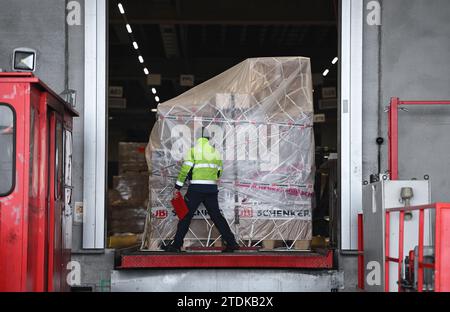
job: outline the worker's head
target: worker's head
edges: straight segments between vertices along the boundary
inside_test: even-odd
[[[204,138],[208,140],[210,139],[210,135],[208,129],[207,129],[204,127],[202,127],[201,134],[201,138]]]

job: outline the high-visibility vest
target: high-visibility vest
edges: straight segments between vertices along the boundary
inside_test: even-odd
[[[189,184],[216,184],[221,175],[223,170],[222,168],[223,164],[221,156],[219,152],[211,146],[207,138],[199,138],[197,142],[196,146],[190,149],[186,155],[177,179],[176,185],[181,188],[192,169],[192,178]]]

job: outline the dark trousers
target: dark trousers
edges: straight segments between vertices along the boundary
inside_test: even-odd
[[[184,238],[188,231],[190,223],[200,203],[203,203],[211,219],[214,223],[222,237],[226,242],[228,246],[233,246],[237,245],[233,234],[226,220],[220,212],[218,201],[218,192],[203,192],[195,191],[189,188],[185,196],[185,200],[189,210],[189,213],[178,223],[177,230],[174,240],[173,246],[180,248],[183,244]]]

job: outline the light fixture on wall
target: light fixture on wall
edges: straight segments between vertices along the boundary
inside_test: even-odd
[[[76,107],[76,97],[77,93],[76,90],[70,89],[65,89],[60,95],[63,99],[73,107]]]
[[[13,57],[12,66],[13,71],[28,72],[34,72],[36,68],[36,52],[34,49],[26,48],[16,48],[13,53]]]

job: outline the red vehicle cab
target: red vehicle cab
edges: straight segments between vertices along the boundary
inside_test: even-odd
[[[79,115],[73,108],[31,73],[0,73],[0,291],[59,291],[70,290],[67,281],[67,265],[70,260],[71,220],[71,211],[70,206],[72,190],[71,174],[72,166],[72,119]]]

